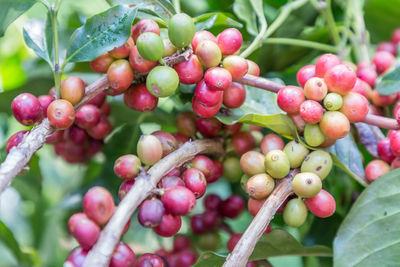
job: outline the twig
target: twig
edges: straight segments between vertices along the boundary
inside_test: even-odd
[[[184,145],[161,160],[150,169],[147,174],[143,174],[137,177],[134,185],[118,206],[114,214],[108,223],[102,231],[96,244],[89,253],[85,261],[84,266],[108,266],[110,259],[115,247],[120,240],[122,233],[124,227],[142,201],[146,199],[162,177],[172,169],[183,164],[191,159],[196,155],[200,153],[211,154],[218,153],[222,153],[223,149],[220,140],[203,139],[185,143]]]
[[[240,239],[233,251],[228,256],[223,266],[224,267],[245,267],[249,258],[253,251],[256,244],[266,229],[278,209],[292,193],[292,181],[294,177],[299,171],[298,169],[293,169],[285,178],[278,180],[278,184],[272,193],[267,199]]]

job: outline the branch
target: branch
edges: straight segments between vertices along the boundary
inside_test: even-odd
[[[146,199],[162,177],[172,169],[181,165],[190,160],[196,155],[202,153],[209,154],[222,153],[223,149],[220,140],[204,139],[186,143],[177,150],[162,159],[150,169],[147,174],[142,174],[137,177],[134,185],[118,206],[114,214],[108,223],[102,231],[98,240],[94,247],[90,251],[85,261],[84,266],[108,266],[112,254],[121,237],[123,229],[126,224],[140,204]]]
[[[270,222],[279,208],[284,202],[293,192],[292,185],[292,181],[294,177],[299,171],[298,169],[293,169],[286,177],[280,180],[276,180],[278,184],[272,193],[267,199],[242,236],[232,252],[228,256],[223,266],[224,267],[245,267],[249,258],[253,251],[256,244],[265,231]]]

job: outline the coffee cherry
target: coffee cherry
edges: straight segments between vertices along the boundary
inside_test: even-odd
[[[211,174],[214,167],[214,165],[213,161],[209,158],[203,155],[196,155],[192,161],[191,164],[191,166],[201,171],[204,175],[206,179],[210,177]]]
[[[95,139],[100,140],[104,139],[111,131],[112,130],[112,126],[109,120],[103,115],[102,117],[101,115],[99,122],[94,126],[88,129],[87,130],[90,136]]]
[[[201,234],[199,238],[198,244],[201,250],[209,250],[213,251],[217,250],[221,243],[221,238],[218,232],[209,232],[207,233]]]
[[[317,61],[315,65],[315,74],[317,77],[324,78],[326,72],[330,69],[337,65],[341,64],[341,60],[336,55],[330,54],[325,54],[321,56],[320,56]]]
[[[322,118],[323,114],[323,109],[321,105],[317,102],[313,100],[305,100],[300,106],[300,115],[303,120],[307,123],[311,124],[315,124],[319,122]]]
[[[327,177],[329,173],[332,168],[332,159],[329,153],[325,151],[321,150],[316,150],[307,155],[303,162],[301,166],[301,172],[310,172],[315,174],[319,176],[321,180],[323,180]]]
[[[92,61],[90,62],[90,66],[93,71],[99,73],[107,73],[107,71],[110,65],[113,63],[114,59],[109,53],[106,53],[101,55]]]
[[[206,231],[206,227],[205,227],[203,222],[203,218],[202,214],[197,214],[193,216],[192,216],[190,220],[190,224],[192,232],[196,234],[200,234],[205,232]]]
[[[108,117],[111,113],[111,107],[109,103],[108,102],[104,102],[102,106],[100,108],[101,114],[102,114],[106,117]]]
[[[239,196],[235,195],[232,195],[222,202],[219,208],[221,215],[232,219],[235,218],[240,215],[240,213],[244,210],[245,206],[245,203],[243,199]]]
[[[391,163],[391,168],[394,169],[400,168],[400,158],[396,157]]]
[[[307,198],[304,200],[307,207],[314,215],[318,217],[325,218],[330,216],[333,215],[336,209],[336,205],[335,200],[332,195],[323,189],[317,194],[317,195],[311,198]]]
[[[219,67],[215,67],[208,69],[205,73],[204,78],[205,82],[210,89],[215,90],[223,91],[229,87],[231,85],[232,81],[232,77],[231,73],[227,70],[223,68]]]
[[[392,34],[392,42],[397,45],[400,41],[400,29],[398,28],[394,30]]]
[[[119,188],[118,195],[120,200],[122,200],[131,189],[133,186],[135,182],[135,179],[133,178],[131,179],[124,179],[124,180],[121,184]]]
[[[218,91],[210,89],[206,84],[204,80],[203,80],[196,86],[194,96],[196,99],[202,103],[207,106],[213,106],[218,104],[221,100],[223,96],[223,91]]]
[[[202,30],[197,32],[196,32],[192,40],[191,45],[194,53],[196,53],[196,49],[199,43],[200,43],[205,40],[209,40],[215,42],[216,44],[217,40],[216,37],[211,33],[208,31]]]
[[[240,131],[243,125],[242,123],[236,123],[229,125],[225,124],[223,125],[224,131],[227,134],[232,135]]]
[[[192,243],[189,237],[182,235],[178,235],[174,237],[173,244],[173,252],[179,252],[192,247]]]
[[[49,120],[51,126],[57,129],[66,129],[70,127],[73,123],[75,119],[75,113],[74,108],[70,102],[66,101],[66,100],[59,99],[54,101],[49,105],[47,112],[47,116]]]
[[[123,179],[128,179],[136,177],[139,172],[140,172],[141,164],[140,160],[136,155],[128,154],[129,155],[124,155],[118,158],[115,162],[114,167],[114,171],[117,176]]]
[[[67,264],[70,264],[75,267],[76,266],[83,266],[85,260],[88,253],[88,251],[84,250],[80,247],[77,247],[70,253],[64,264],[64,266],[71,266]]]
[[[309,154],[309,150],[304,146],[297,140],[293,140],[286,144],[286,145],[283,150],[287,156],[290,163],[290,168],[296,168],[300,167],[303,161],[308,154]]]
[[[110,66],[107,72],[107,76],[109,83],[110,88],[107,90],[107,94],[112,95],[116,95],[120,94],[126,90],[131,84],[134,78],[134,73],[131,66],[127,60],[123,59],[120,59],[113,62]]]
[[[158,187],[161,188],[166,189],[170,187],[181,186],[185,186],[185,184],[183,180],[180,177],[176,176],[172,176],[168,175],[168,176],[163,177],[158,184]]]
[[[184,111],[184,112],[179,113],[176,118],[176,127],[179,132],[189,137],[194,136],[196,133],[196,120],[195,116],[192,112],[188,111]]]
[[[166,57],[171,56],[177,52],[177,49],[168,38],[164,39],[163,40],[164,48],[164,52],[163,57]]]
[[[307,81],[313,77],[315,77],[315,65],[307,65],[305,66],[304,66],[297,72],[296,77],[298,84],[302,87],[304,87]]]
[[[66,100],[70,102],[70,103],[74,105],[80,102],[82,99],[85,93],[85,84],[83,80],[78,77],[74,76],[71,76],[61,82],[61,89],[60,87],[61,98]]]
[[[213,168],[211,173],[209,177],[207,178],[206,179],[208,184],[216,182],[220,178],[222,177],[224,171],[223,166],[221,162],[217,160],[213,160],[214,168]]]
[[[299,198],[295,198],[288,201],[283,213],[283,217],[284,221],[288,226],[293,227],[298,227],[302,225],[305,221],[307,217],[307,208],[303,201]]]
[[[223,68],[227,69],[230,73],[233,79],[234,78],[235,79],[243,77],[247,72],[248,70],[248,65],[247,61],[243,57],[234,55],[230,56],[228,56],[224,58],[222,62]]]
[[[98,225],[94,222],[88,218],[88,216],[84,213],[76,213],[69,218],[68,225],[68,229],[70,234],[77,240],[80,245],[84,250],[88,250],[92,248],[92,247],[97,241],[100,234],[100,229]]]
[[[259,146],[263,138],[264,137],[262,132],[253,130],[254,131],[251,131],[252,136],[254,137],[256,146]]]
[[[26,126],[30,126],[39,121],[42,116],[42,109],[39,100],[33,95],[29,93],[22,93],[15,98],[12,102],[11,107],[13,114],[17,121]]]
[[[212,41],[208,40],[202,40],[197,46],[196,50],[196,54],[198,57],[201,63],[205,68],[209,68],[218,66],[219,65],[222,58],[222,55],[220,49],[216,43]]]
[[[160,29],[158,25],[154,20],[148,19],[140,19],[142,20],[138,21],[132,29],[132,37],[135,43],[136,43],[140,35],[146,32],[150,32],[160,35]]]
[[[108,52],[111,57],[118,59],[122,59],[128,57],[130,53],[130,51],[134,46],[135,45],[133,39],[130,37],[125,44],[122,45],[118,47],[116,47],[112,50]]]
[[[184,13],[180,13],[175,15],[169,20],[168,27],[168,36],[171,41],[176,47],[181,48],[188,46],[191,42],[195,34],[195,26],[192,18]]]
[[[238,158],[234,157],[228,157],[224,160],[223,164],[224,176],[230,183],[234,183],[239,181],[240,180],[243,173],[240,167],[240,162]]]
[[[162,258],[157,255],[149,253],[145,253],[140,256],[136,264],[136,267],[150,267],[148,266],[155,267],[164,267],[165,265],[165,264]]]
[[[367,65],[369,66],[359,67],[358,66],[357,73],[357,77],[364,81],[372,87],[374,86],[378,75],[377,74],[374,67]]]
[[[161,223],[157,226],[152,229],[159,235],[163,237],[170,237],[174,235],[178,232],[180,228],[182,223],[181,218],[180,216],[176,216],[166,213],[165,213],[162,218]]]
[[[166,156],[178,148],[178,144],[174,136],[167,132],[163,131],[157,131],[150,134],[158,138],[161,143],[163,151],[162,157],[164,157]]]
[[[158,162],[162,157],[163,152],[163,148],[161,143],[160,141],[156,136],[152,135],[142,135],[139,140],[137,146],[137,154],[141,161],[142,162],[147,165],[152,165]]]
[[[100,119],[100,111],[96,106],[89,104],[87,104],[83,106],[76,112],[76,116],[75,123],[80,127],[86,129],[88,129],[97,125]]]
[[[346,116],[342,113],[337,111],[327,111],[329,112],[325,112],[320,122],[320,127],[322,132],[327,136],[333,139],[339,139],[343,138],[349,133],[350,129],[350,125],[349,121]]]
[[[378,51],[374,56],[372,62],[373,60],[373,63],[376,67],[378,74],[381,74],[385,72],[393,65],[395,61],[395,57],[390,53],[385,51]]]
[[[179,82],[185,84],[195,84],[201,81],[203,77],[203,68],[197,56],[195,55],[190,55],[190,56],[187,61],[182,62],[175,65],[174,68],[177,73],[179,77]]]
[[[99,93],[93,97],[93,98],[89,100],[88,104],[94,105],[95,106],[99,108],[103,105],[106,99],[106,94],[104,92],[100,92],[102,93]]]
[[[206,210],[214,210],[218,209],[219,206],[222,202],[222,200],[218,195],[214,194],[209,194],[205,196],[203,200],[204,206]]]
[[[72,125],[71,127],[66,130],[66,132],[69,138],[74,144],[81,145],[85,143],[87,141],[88,137],[87,132],[83,129],[75,125]]]
[[[305,125],[306,127],[306,122],[302,119],[299,113],[295,114],[290,114],[288,115],[292,120],[294,123],[299,134],[302,134],[304,131]]]
[[[182,251],[176,256],[178,256],[177,261],[177,266],[185,267],[189,267],[194,265],[195,264],[197,259],[197,255],[193,250],[187,249]]]
[[[224,91],[223,96],[223,103],[226,107],[234,109],[239,107],[245,102],[246,96],[246,91],[245,87],[241,84],[240,83],[232,82],[230,86]]]
[[[189,168],[182,174],[182,178],[184,182],[186,187],[191,191],[192,191],[195,197],[198,198],[202,197],[206,191],[207,183],[206,179],[203,173],[199,170],[195,168]]]
[[[257,200],[252,198],[249,198],[248,201],[248,205],[247,205],[249,213],[253,216],[256,216],[259,211],[266,200],[265,199],[261,200]]]
[[[305,102],[304,92],[301,88],[294,86],[286,86],[279,90],[279,91],[277,95],[277,101],[278,105],[281,109],[289,114],[291,114],[298,113],[300,108],[301,103]]]
[[[161,222],[165,212],[165,209],[163,203],[158,199],[149,199],[151,200],[146,200],[141,203],[138,213],[138,220],[141,225],[145,227],[154,227],[158,226]]]
[[[111,257],[109,267],[134,267],[135,265],[136,260],[136,256],[135,254],[130,247],[122,242],[119,242],[119,243],[116,247]]]
[[[179,84],[179,79],[178,75],[174,69],[170,67],[164,66],[157,66],[151,70],[147,77],[146,82],[146,86],[151,94],[157,97],[165,97],[169,96],[173,94],[177,88]]]
[[[237,133],[232,136],[232,141],[231,141],[235,151],[237,154],[241,155],[251,150],[255,147],[255,140],[253,136],[252,136],[250,132],[242,131]]]
[[[134,110],[139,110],[137,111],[145,112],[154,110],[157,106],[158,102],[158,98],[152,95],[147,89],[145,84],[134,84],[136,85],[132,85],[125,91],[124,96],[124,102],[126,106]]]
[[[214,137],[218,135],[218,134],[222,129],[222,124],[219,120],[214,117],[206,119],[200,118],[196,118],[195,123],[197,130],[205,137]]]
[[[246,59],[246,60],[248,64],[248,69],[247,74],[255,76],[259,76],[260,72],[259,66],[253,61]]]
[[[275,134],[266,134],[268,135],[264,136],[260,144],[260,148],[262,153],[265,155],[270,151],[273,150],[283,150],[283,149],[285,145],[281,137]]]
[[[322,188],[322,183],[320,178],[316,174],[309,172],[303,172],[296,175],[295,176],[292,182],[292,187],[294,192],[297,196],[302,197],[308,198],[313,197],[318,194],[318,193]]]
[[[237,29],[233,28],[228,28],[221,32],[217,37],[217,43],[223,55],[231,55],[236,53],[240,48],[242,44],[243,40],[241,33]]]
[[[47,110],[50,103],[54,101],[54,98],[52,96],[48,95],[42,95],[38,97],[38,100],[42,109],[43,115],[45,117],[47,117]]]
[[[199,116],[204,118],[208,118],[212,117],[217,114],[220,109],[222,105],[223,98],[221,97],[220,101],[215,105],[211,106],[208,106],[198,100],[198,98],[194,96],[192,99],[192,107],[194,112]]]
[[[26,130],[22,131],[20,131],[14,134],[8,139],[5,147],[6,149],[6,153],[8,154],[12,148],[18,146],[22,141],[25,135],[26,134],[30,132]]]
[[[138,72],[143,73],[147,73],[151,71],[158,63],[157,61],[150,61],[143,58],[140,54],[136,46],[134,46],[131,50],[129,57],[129,62],[133,69]]]
[[[377,179],[381,176],[389,172],[390,171],[390,167],[385,161],[381,160],[372,160],[372,161],[368,163],[365,169],[365,174],[366,180],[370,183]]]
[[[165,208],[170,214],[175,215],[185,215],[191,212],[195,206],[196,200],[194,194],[186,187],[177,186],[173,187],[167,188],[161,198],[161,202],[162,201]]]
[[[343,64],[339,64],[329,69],[324,75],[324,79],[329,90],[331,92],[337,93],[342,95],[346,95],[354,87],[357,77],[355,72],[349,67]]]
[[[343,105],[339,112],[342,112],[348,118],[351,123],[354,123],[363,121],[368,113],[369,109],[369,103],[367,99],[363,96],[359,94],[350,92],[350,93],[343,97]]]
[[[203,224],[207,231],[213,230],[220,226],[222,220],[221,215],[220,215],[218,210],[206,210],[202,215]]]
[[[388,106],[392,104],[396,101],[397,97],[397,95],[396,93],[388,95],[383,95],[379,94],[377,90],[373,90],[372,93],[371,97],[372,103],[376,106],[381,107]]]
[[[164,53],[164,44],[161,38],[158,34],[151,32],[145,32],[140,35],[137,40],[136,45],[139,52],[142,57],[147,60],[152,61],[157,61],[161,59]]]
[[[227,247],[230,252],[232,252],[234,249],[237,243],[238,243],[242,236],[243,235],[239,233],[235,233],[231,235],[227,243]]]
[[[262,174],[257,174],[249,178],[249,179],[246,184],[246,191],[250,197],[259,200],[264,199],[270,195],[273,190],[275,186],[275,183],[272,177],[265,173],[260,173]]]
[[[362,95],[368,99],[370,99],[372,95],[372,90],[370,86],[364,81],[358,78],[357,78],[356,82],[354,86],[351,91],[352,92],[357,93]]]
[[[304,86],[304,94],[307,99],[315,100],[316,101],[320,101],[324,99],[324,98],[327,94],[328,89],[324,79],[316,77],[313,77],[308,80],[307,81]]]
[[[99,225],[103,225],[108,222],[112,215],[115,207],[113,198],[109,191],[102,187],[97,186],[90,189],[85,195],[83,199],[83,204],[82,202],[83,209],[87,216]]]
[[[330,111],[334,111],[338,110],[342,107],[343,103],[343,97],[338,94],[334,93],[330,93],[328,94],[327,94],[323,101],[324,105],[325,108]]]
[[[397,45],[392,42],[382,42],[377,45],[376,50],[377,52],[384,51],[388,52],[394,56],[396,56],[397,52]]]
[[[248,151],[241,156],[240,161],[240,166],[244,173],[245,173],[251,176],[254,175],[258,174],[265,173],[264,161],[265,157],[262,153],[255,151]]]
[[[290,164],[289,160],[287,156],[283,151],[279,150],[273,150],[269,152],[268,152],[265,158],[265,168],[268,174],[269,174],[274,178],[282,178],[286,176],[289,173],[290,169]]]
[[[389,163],[390,163],[396,158],[394,154],[392,152],[390,145],[390,138],[387,137],[379,141],[377,145],[377,152],[379,156],[379,158]]]

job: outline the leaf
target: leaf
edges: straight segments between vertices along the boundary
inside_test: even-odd
[[[376,88],[379,94],[385,95],[389,95],[397,92],[400,91],[400,68],[398,67],[387,73],[382,76],[378,81]]]
[[[39,19],[32,19],[26,22],[23,28],[23,33],[26,44],[35,51],[35,53],[49,63],[49,65],[53,67],[54,58],[53,53],[53,34],[49,17],[47,17],[46,21]]]
[[[210,13],[206,13],[201,15],[194,18],[196,29],[196,31],[198,31],[206,29],[210,29],[215,26],[220,26],[222,25],[226,27],[233,27],[240,28],[244,26],[229,16],[229,13],[213,12]]]
[[[0,37],[4,36],[4,34],[10,24],[20,16],[32,7],[32,6],[37,2],[32,0],[30,1],[15,1],[11,0],[9,1],[0,1]]]
[[[400,255],[398,252],[400,249],[400,228],[397,226],[400,219],[400,207],[398,204],[400,201],[400,170],[397,169],[381,177],[375,181],[365,189],[355,203],[340,227],[333,244],[334,248],[334,260],[335,266],[345,267],[348,266],[397,266],[400,261]]]
[[[92,60],[106,52],[125,43],[131,34],[131,26],[138,9],[120,5],[111,8],[104,12],[93,16],[87,20],[85,24],[76,30],[71,37],[67,51],[67,55],[66,62],[80,62]]]
[[[378,158],[377,145],[379,141],[385,137],[379,127],[373,125],[369,125],[365,123],[361,122],[354,124],[357,130],[358,138],[360,142],[372,156]]]
[[[236,16],[240,19],[245,22],[247,32],[255,37],[258,33],[256,15],[253,11],[253,9],[251,3],[247,0],[235,0],[233,6],[233,11]]]
[[[165,21],[168,21],[176,12],[174,7],[170,1],[168,0],[107,0],[107,2],[114,6],[120,4],[133,5],[142,11],[149,12],[149,11],[154,15],[158,16],[159,17]]]

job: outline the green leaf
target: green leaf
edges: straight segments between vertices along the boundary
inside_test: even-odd
[[[168,21],[176,12],[174,7],[170,1],[168,0],[107,0],[107,2],[114,6],[120,4],[133,5],[139,9],[140,11],[144,11],[146,13],[151,12],[152,15],[155,15],[159,17],[165,21]]]
[[[236,16],[240,19],[245,22],[247,32],[255,37],[258,33],[256,15],[253,11],[252,5],[251,4],[249,0],[235,0],[233,6],[233,11]]]
[[[397,92],[400,91],[400,68],[396,68],[382,76],[378,81],[376,88],[379,94],[385,95],[389,95]]]
[[[53,51],[53,32],[51,27],[50,18],[47,16],[46,22],[40,19],[32,19],[26,22],[23,28],[23,33],[25,41],[28,46],[34,50],[37,55],[47,61],[52,68],[54,60]]]
[[[4,34],[9,25],[14,21],[20,16],[32,7],[32,6],[37,2],[33,0],[27,1],[15,1],[11,0],[9,1],[1,1],[0,4],[0,36],[1,38]]]
[[[106,52],[125,43],[131,34],[131,26],[138,9],[120,5],[111,8],[104,12],[93,16],[87,20],[85,24],[76,30],[71,37],[67,51],[67,55],[66,62],[80,62],[92,60]]]
[[[397,266],[400,261],[400,230],[398,223],[400,219],[400,207],[398,204],[400,201],[400,170],[397,169],[381,177],[375,181],[365,189],[355,203],[347,216],[341,226],[334,241],[334,260],[335,266],[345,267],[348,266]]]
[[[213,12],[209,13],[206,13],[201,15],[194,18],[196,29],[196,31],[198,31],[206,29],[210,29],[216,26],[220,26],[222,25],[226,27],[234,27],[239,28],[243,27],[243,25],[232,18],[231,18],[229,13]]]

